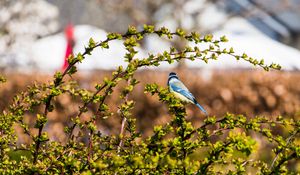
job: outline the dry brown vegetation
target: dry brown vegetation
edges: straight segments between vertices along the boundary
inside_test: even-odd
[[[296,72],[280,72],[274,71],[270,72],[237,70],[232,71],[228,70],[224,71],[205,72],[193,70],[182,70],[177,72],[181,79],[204,107],[210,115],[220,116],[228,112],[238,114],[244,114],[248,116],[263,115],[270,117],[277,115],[294,118],[299,117],[300,113],[300,73]],[[149,70],[139,72],[136,77],[141,83],[136,87],[134,95],[129,97],[139,102],[134,109],[134,115],[137,118],[139,130],[147,136],[154,125],[168,122],[170,118],[167,108],[159,102],[157,98],[144,93],[144,85],[147,83],[157,83],[165,88],[169,71],[159,71]],[[70,120],[76,113],[81,102],[77,99],[65,94],[55,100],[56,110],[49,115],[49,122],[46,128],[50,133],[51,138],[55,140],[64,140],[63,127],[67,125]],[[0,110],[7,109],[14,95],[24,89],[34,81],[41,83],[52,79],[51,76],[34,74],[11,74],[5,74],[8,81],[1,85],[0,92]],[[122,87],[117,87],[116,92],[107,100],[114,115],[108,119],[99,121],[98,122],[99,127],[105,132],[107,129],[107,134],[112,133],[118,133],[120,125],[117,111],[117,106],[120,102],[118,96]],[[72,78],[78,80],[80,87],[87,88],[92,91],[95,84],[101,82],[105,76],[110,76],[110,72],[102,71],[91,73],[83,73]],[[190,105],[187,107],[189,116],[188,119],[198,123],[202,121],[204,116],[197,107]],[[91,117],[96,110],[96,106],[89,106],[90,110],[82,119]],[[26,122],[32,122],[32,114],[27,115]]]

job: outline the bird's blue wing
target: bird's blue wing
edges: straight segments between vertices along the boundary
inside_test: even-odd
[[[174,91],[179,93],[186,97],[188,99],[195,103],[195,99],[193,95],[188,91],[179,87],[174,84],[170,84],[170,86]]]
[[[202,111],[207,115],[208,115],[208,114],[204,108],[198,103],[193,95],[188,90],[182,89],[183,88],[177,86],[174,84],[170,84],[170,87],[176,92],[181,94],[186,97],[186,98],[190,100]]]

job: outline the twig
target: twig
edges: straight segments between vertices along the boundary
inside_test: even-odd
[[[296,152],[294,152],[287,157],[280,160],[277,166],[273,168],[273,170],[268,174],[271,175],[277,173],[276,170],[278,170],[282,164],[291,159],[297,156]]]
[[[124,115],[123,117],[120,131],[120,136],[121,136],[117,151],[117,153],[120,153],[120,151],[123,145],[123,140],[124,130],[127,119]]]
[[[38,129],[38,135],[36,141],[33,163],[36,163],[41,142],[42,131],[44,127],[45,124],[41,124]],[[72,63],[68,65],[68,66],[59,78],[55,78],[53,87],[56,88],[61,84],[63,79],[68,72],[74,65],[80,61],[80,60],[77,59]],[[86,49],[82,56],[83,57],[88,54],[96,48],[99,47],[105,43],[109,42],[109,41],[117,39],[118,38],[107,38],[107,39],[103,41],[98,43],[91,47]],[[51,94],[46,97],[46,99],[45,106],[43,116],[46,117],[47,117],[51,103],[52,100],[54,96],[55,95]],[[127,33],[121,36],[122,38],[126,38],[131,36],[140,34],[143,35],[147,33],[145,30],[143,31],[132,34],[133,33]],[[75,125],[73,125],[71,129],[71,132],[77,126]],[[69,136],[72,135],[72,132],[71,133]],[[86,107],[87,103],[85,106]],[[82,113],[84,112],[79,112]]]
[[[81,106],[79,112],[77,116],[78,117],[79,117],[84,113],[84,109],[92,102],[95,96],[99,94],[102,90],[108,86],[108,84],[105,84],[101,86],[93,95],[87,102],[86,101],[82,107]],[[69,134],[68,136],[68,140],[72,138],[73,134],[73,131],[77,125],[77,123],[74,123],[70,128]],[[114,81],[121,76],[121,73],[117,74],[110,80],[113,81]],[[103,96],[105,97],[101,100],[100,104],[101,102],[100,106],[103,103],[106,97],[106,95]],[[108,92],[108,90],[106,90],[105,94],[109,93]],[[110,87],[106,88],[109,89],[109,88]]]
[[[287,146],[290,144],[294,136],[295,137],[299,132],[299,130],[297,130],[287,138],[286,145]],[[273,168],[275,163],[279,156],[279,154],[284,150],[282,149],[279,151],[278,151],[275,157],[272,162],[271,167],[272,170]]]
[[[199,171],[198,169],[197,175],[206,174],[207,172],[207,168],[214,162],[213,159],[209,159],[209,161],[207,163],[202,166],[200,166]],[[224,143],[223,147],[220,150],[213,152],[209,156],[217,158],[232,142],[229,141],[229,142]]]

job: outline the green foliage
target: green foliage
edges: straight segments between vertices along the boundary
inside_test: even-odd
[[[143,67],[158,66],[163,62],[173,63],[186,59],[208,62],[216,59],[223,54],[230,55],[237,60],[241,59],[266,70],[281,68],[276,64],[266,65],[263,60],[256,60],[244,54],[237,56],[232,48],[221,48],[219,44],[228,40],[225,36],[215,40],[211,34],[201,37],[197,32],[187,33],[181,29],[171,32],[166,28],[155,29],[155,27],[145,25],[143,30],[139,31],[131,26],[125,34],[109,33],[106,40],[98,42],[91,38],[84,52],[68,58],[69,65],[65,71],[56,73],[52,82],[45,84],[34,84],[25,91],[15,96],[8,112],[4,110],[0,115],[0,174],[141,174],[243,174],[251,171],[260,174],[289,174],[293,172],[286,167],[287,163],[300,157],[300,148],[295,141],[300,131],[300,122],[279,117],[274,120],[264,117],[248,118],[242,115],[228,114],[222,117],[211,116],[204,119],[201,125],[197,126],[186,119],[187,114],[184,105],[170,93],[166,87],[160,87],[156,84],[149,84],[145,86],[145,92],[153,96],[167,107],[172,118],[169,122],[154,127],[152,136],[145,138],[136,130],[136,119],[131,112],[137,102],[129,98],[135,87],[141,80],[137,80],[134,76],[137,70]],[[94,90],[81,89],[74,81],[66,81],[66,75],[72,75],[76,73],[76,64],[81,62],[97,47],[109,49],[109,41],[122,39],[127,52],[123,59],[128,63],[126,67],[118,67],[111,76],[96,84]],[[65,126],[66,141],[62,142],[50,140],[45,128],[49,113],[56,109],[55,99],[63,94],[67,94],[81,99],[82,105],[78,107],[78,113],[70,117],[70,123]],[[187,46],[182,50],[177,50],[173,47],[168,51],[155,55],[150,55],[145,58],[136,58],[136,48],[144,37],[150,34],[169,39],[178,37],[199,45],[192,48]],[[96,121],[100,119],[104,120],[110,117],[116,112],[120,118],[121,130],[119,134],[106,135],[97,128]],[[251,136],[251,132],[258,134],[268,143],[274,145],[274,149],[268,153],[274,155],[273,162],[267,162],[254,155],[258,148],[257,140]],[[118,96],[121,100],[117,111],[113,111],[106,103],[106,99],[111,96],[115,88],[122,86],[122,93]],[[18,144],[14,128],[17,124],[31,140],[31,144]],[[276,127],[287,127],[290,133],[286,136],[276,135],[271,131]],[[82,116],[87,115],[89,104],[94,104],[98,106],[96,113],[89,116],[89,120],[82,120]],[[34,126],[29,125],[23,120],[26,113],[36,114]],[[208,48],[201,50],[198,46],[202,43],[209,43]],[[43,106],[43,111],[36,110],[36,106]],[[119,85],[125,82],[126,86]]]

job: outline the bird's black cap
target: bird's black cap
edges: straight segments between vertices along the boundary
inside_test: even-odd
[[[170,75],[169,76],[168,81],[173,78],[179,79],[176,73],[172,72],[168,74]]]
[[[177,74],[173,72],[169,73],[169,76],[177,76]]]
[[[167,85],[169,86],[169,81],[174,78],[177,79],[179,79],[176,73],[172,72],[170,73],[169,74]]]

